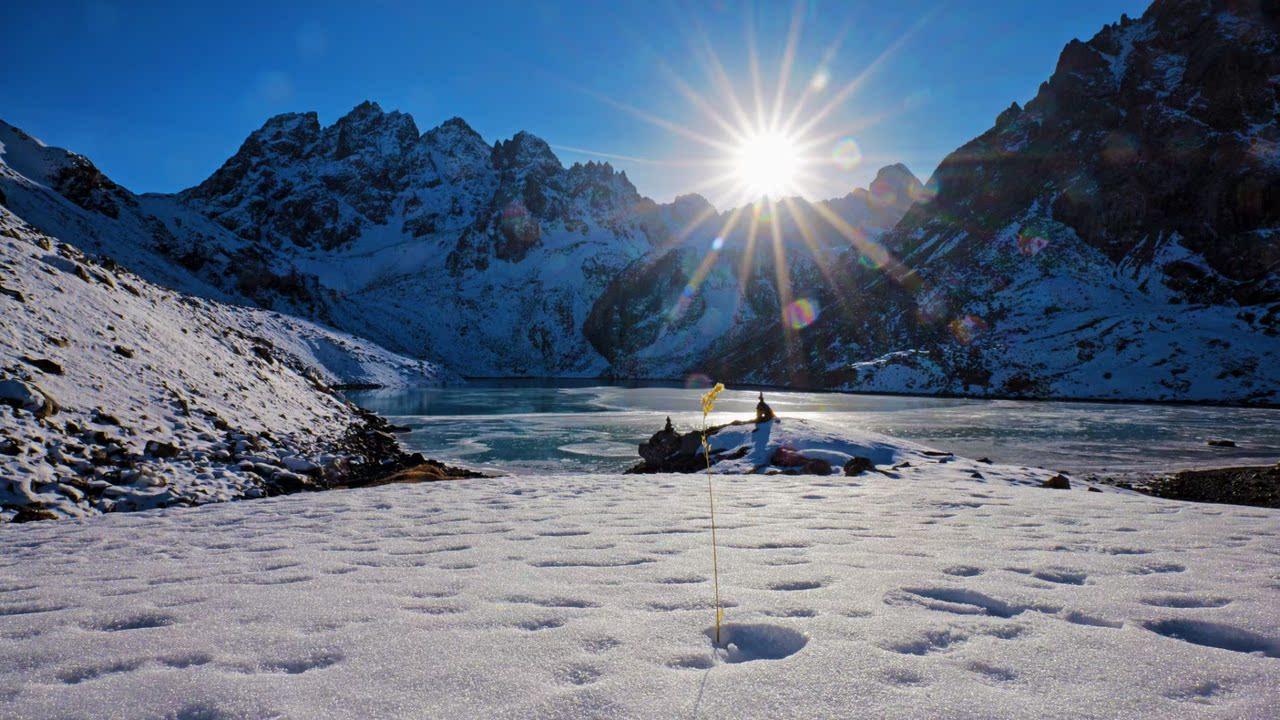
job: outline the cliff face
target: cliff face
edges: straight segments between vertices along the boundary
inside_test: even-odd
[[[789,334],[781,323],[722,356],[719,371],[758,381],[801,381],[853,389],[1007,395],[1277,401],[1280,320],[1280,129],[1277,98],[1280,74],[1275,4],[1160,0],[1138,20],[1123,19],[1086,42],[1073,41],[1064,49],[1055,72],[1026,106],[1010,105],[990,129],[946,158],[928,184],[933,200],[916,204],[882,242],[887,263],[862,253],[842,271],[856,291],[826,298],[832,309],[804,333]]]

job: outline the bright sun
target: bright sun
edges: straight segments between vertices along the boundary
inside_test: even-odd
[[[757,199],[764,197],[777,199],[786,194],[795,192],[797,176],[800,166],[800,151],[794,140],[781,133],[759,133],[744,138],[736,150],[734,158],[735,169],[738,179],[750,197]]]

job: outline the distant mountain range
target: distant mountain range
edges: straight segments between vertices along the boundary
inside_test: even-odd
[[[1137,21],[1124,20],[1064,49],[1057,70],[1027,107],[1010,106],[987,132],[948,156],[927,184],[899,165],[883,168],[870,188],[816,204],[801,199],[718,212],[698,195],[655,204],[606,162],[563,166],[544,141],[526,132],[490,145],[458,117],[422,134],[410,116],[365,102],[327,128],[311,112],[270,118],[207,181],[174,195],[137,195],[113,182],[83,156],[45,145],[18,129],[0,122],[0,204],[42,231],[112,258],[153,282],[196,295],[295,313],[470,376],[595,376],[677,378],[699,372],[730,380],[863,390],[1012,396],[1280,402],[1280,136],[1276,13],[1259,4],[1160,0]]]

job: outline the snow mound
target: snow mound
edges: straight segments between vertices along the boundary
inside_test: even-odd
[[[912,479],[922,476],[945,476],[959,481],[1004,483],[1040,486],[1061,474],[1047,469],[996,464],[983,460],[975,460],[871,431],[847,427],[815,418],[778,417],[762,423],[741,423],[724,426],[711,436],[710,443],[713,457],[724,457],[712,465],[711,472],[717,474],[818,474],[803,460],[816,460],[828,464],[831,472],[838,474],[852,461],[862,457],[873,466],[857,472],[874,472],[895,479]],[[1106,492],[1117,491],[1111,486],[1067,479],[1070,487]]]

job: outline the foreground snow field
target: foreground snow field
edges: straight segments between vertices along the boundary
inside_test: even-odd
[[[0,716],[7,718],[782,717],[1273,718],[1280,681],[1280,511],[1172,502],[1121,493],[1065,492],[962,478],[938,464],[904,477],[717,476],[722,592],[738,654],[718,657],[705,634],[712,622],[705,478],[685,475],[521,477],[341,491],[0,528]]]

